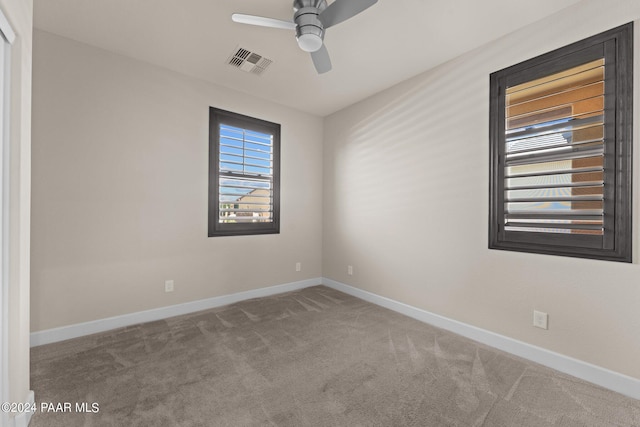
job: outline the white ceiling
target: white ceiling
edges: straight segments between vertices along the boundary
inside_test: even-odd
[[[325,42],[331,56],[334,70],[322,75],[316,74],[309,55],[298,48],[293,31],[256,27],[234,23],[229,19],[233,12],[259,15],[287,20],[292,19],[292,2],[288,0],[34,0],[34,21],[37,28],[260,97],[310,113],[325,116],[360,100],[566,7],[581,0],[382,0],[359,15],[327,30]],[[275,61],[262,76],[242,72],[225,63],[238,44]]]

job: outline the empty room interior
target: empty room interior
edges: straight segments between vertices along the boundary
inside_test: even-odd
[[[251,426],[256,425],[559,426],[640,426],[640,285],[638,207],[640,53],[639,0],[431,0],[279,0],[205,1],[135,0],[0,0],[0,29],[3,35],[2,172],[1,426]]]

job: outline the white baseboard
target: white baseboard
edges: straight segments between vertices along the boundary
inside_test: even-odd
[[[316,278],[273,286],[185,303],[112,317],[30,333],[30,343],[31,347],[47,344],[137,324],[147,322],[159,320],[230,304],[245,300],[279,294],[321,284],[321,278]]]
[[[12,427],[28,427],[32,416],[34,412],[30,411],[28,412],[22,412],[18,414],[9,422]],[[27,395],[25,402],[30,408],[35,404],[35,400],[34,391],[30,390]]]
[[[533,345],[439,315],[384,297],[326,278],[322,278],[322,283],[326,286],[405,315],[420,321],[455,333],[465,337],[529,360],[617,392],[636,399],[640,399],[640,380],[626,375],[622,374],[564,355]]]
[[[640,380],[564,355],[433,313],[326,278],[316,278],[243,292],[113,317],[31,333],[30,342],[32,347],[146,322],[158,320],[180,315],[222,306],[254,298],[258,298],[301,289],[322,283],[327,286],[337,290],[410,317],[526,359],[612,390],[636,399],[640,399]],[[17,424],[23,421],[16,418],[16,427],[27,427],[29,419],[25,424]],[[33,392],[29,395],[33,398]]]

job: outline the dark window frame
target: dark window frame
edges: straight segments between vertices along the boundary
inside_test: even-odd
[[[208,237],[271,234],[279,234],[280,230],[280,159],[281,125],[276,123],[216,108],[210,106],[209,125],[209,156]],[[273,165],[272,184],[273,222],[242,223],[219,223],[219,194],[220,172],[219,164],[220,146],[220,124],[224,124],[244,129],[273,135]]]
[[[490,75],[490,159],[489,248],[495,249],[625,262],[632,262],[632,189],[633,65],[633,23],[629,23],[496,72]],[[504,231],[505,182],[504,178],[505,124],[505,93],[507,88],[568,69],[596,58],[600,53],[605,59],[605,104],[615,114],[608,114],[605,118],[605,195],[604,236]]]

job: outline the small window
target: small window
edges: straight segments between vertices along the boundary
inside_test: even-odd
[[[270,122],[210,107],[210,134],[209,221],[209,237],[218,236],[264,234],[279,234],[279,177],[280,125]]]
[[[623,26],[494,73],[490,77],[490,134],[491,168],[489,248],[619,261],[631,262],[632,100],[632,23]]]

